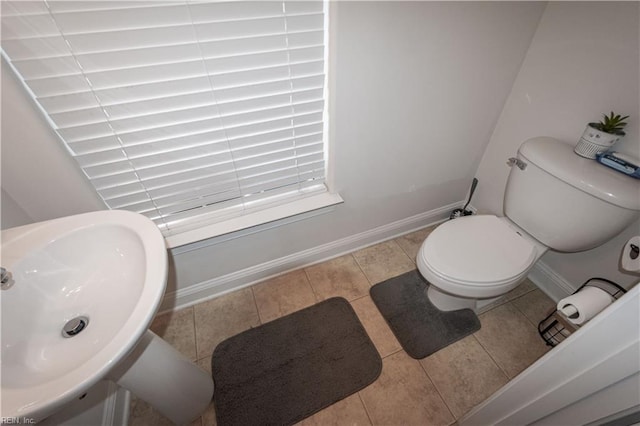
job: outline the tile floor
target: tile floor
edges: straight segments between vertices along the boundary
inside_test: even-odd
[[[349,300],[383,359],[383,370],[380,377],[366,388],[302,421],[304,425],[450,425],[549,350],[537,333],[537,324],[555,304],[528,280],[480,314],[481,330],[422,360],[411,359],[403,350],[369,296],[369,289],[372,285],[416,268],[414,260],[421,244],[432,228],[426,228],[407,235],[375,245],[323,263],[300,269],[194,306],[158,316],[150,328],[204,369],[210,372],[210,357],[216,345],[230,336],[335,296]],[[172,424],[142,401],[133,398],[130,425],[157,425]],[[211,426],[216,424],[213,405],[191,425]]]

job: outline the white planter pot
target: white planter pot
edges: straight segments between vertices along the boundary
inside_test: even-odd
[[[586,158],[595,159],[597,154],[607,151],[624,136],[622,135],[610,134],[599,130],[591,126],[591,122],[585,129],[578,143],[574,149],[575,153]]]

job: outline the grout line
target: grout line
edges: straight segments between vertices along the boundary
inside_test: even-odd
[[[533,322],[516,304],[512,302],[520,297],[521,297],[529,293],[525,293],[517,298],[513,299],[509,302],[514,309],[523,316],[528,323],[531,324],[534,329],[536,336],[539,336],[538,327],[537,329],[538,324]]]
[[[353,258],[356,264],[362,273],[369,284],[370,289],[374,284],[373,284],[371,279],[370,278],[366,273],[363,267],[360,263],[355,255],[352,254],[356,251],[349,253]]]
[[[507,296],[510,292],[505,295],[505,299],[508,301],[512,301],[516,299],[520,298],[538,289],[538,288],[534,283],[533,288],[532,288],[523,292],[523,293],[519,294],[515,296],[511,296],[511,298],[507,297]],[[515,291],[515,289],[520,288],[518,287],[524,286],[526,281],[531,281],[526,278],[516,287],[510,291]]]
[[[357,394],[364,408],[366,414],[370,423],[370,425],[374,426],[374,423],[368,409],[367,410],[367,406],[363,398],[362,399],[361,391],[363,390],[361,390],[357,392]],[[371,386],[371,385],[372,384],[368,385]]]
[[[310,287],[316,303],[318,303],[322,301],[320,297],[316,292],[312,284],[306,267],[301,267],[302,270]]]
[[[402,245],[397,242],[398,239],[403,237],[404,236],[400,236],[393,239],[393,241],[399,246],[401,250],[405,255],[411,259],[411,257],[403,247]],[[412,259],[414,264],[416,264],[415,260]]]
[[[487,354],[494,363],[503,374],[504,374],[508,381],[512,380],[511,379],[511,378],[504,369],[497,361],[490,352],[475,335],[477,332],[471,335],[473,336],[473,337]]]
[[[360,264],[357,259],[357,258],[352,254],[356,252],[354,251],[347,254],[350,256],[355,264],[358,268],[361,273],[367,281],[370,289],[373,285],[371,281]]]
[[[212,358],[213,352],[212,354],[198,358],[196,361],[196,363],[198,363],[203,360],[208,360],[210,361],[211,356]]]
[[[356,393],[364,409],[366,415],[369,421],[369,424],[372,426],[374,424],[370,414],[367,409],[366,405],[360,393],[361,391],[356,392]]]
[[[193,330],[194,336],[195,356],[197,362],[198,356],[198,352],[199,348],[198,341],[198,336],[195,311],[195,306],[191,306],[192,316]]]
[[[513,306],[520,311],[527,320],[534,326],[536,334],[539,334],[538,329],[539,322],[547,315],[548,311],[544,313],[543,312],[543,317],[540,321],[536,322],[535,322],[527,316],[523,310],[519,308],[517,304],[514,303]],[[517,297],[511,300],[510,302],[512,302],[523,297],[528,294],[536,290],[537,289],[532,289],[532,290]]]
[[[502,367],[492,355],[490,351],[484,346],[480,340],[475,335],[477,332],[473,334],[476,339],[489,355],[496,364],[503,372],[509,381],[510,381],[527,368],[537,361],[540,357],[544,355],[544,353],[537,358],[533,361],[528,364],[525,368],[521,370],[513,376],[509,375],[506,370]],[[537,329],[537,324],[533,324],[521,311],[515,304],[511,303],[513,301],[508,301],[502,305],[510,304],[517,314],[522,315],[525,319],[527,323],[532,324],[534,331],[536,336],[540,336]],[[547,350],[545,353],[549,351]]]
[[[311,287],[311,291],[313,294],[313,298],[316,299],[316,303],[320,302],[320,298],[316,292],[316,290],[311,283],[311,278],[309,278],[309,272],[307,272],[307,268],[303,267],[301,267],[303,273],[304,271],[304,276],[306,277],[310,287]]]
[[[427,378],[431,383],[443,402],[449,411],[453,419],[453,423],[459,419],[456,416],[453,412],[447,400],[442,393],[435,382],[430,376],[427,370],[421,361],[422,360],[417,360],[425,374],[426,374]],[[428,357],[426,357],[422,359],[426,359]]]
[[[397,242],[396,240],[402,237],[402,236],[392,240],[399,246],[402,251],[411,261],[416,268],[417,270],[417,259],[413,257],[404,249],[402,245]]]
[[[400,244],[395,240],[398,238],[396,238],[389,240],[389,241],[400,249],[400,253],[401,253],[414,265],[416,265],[416,262],[413,260],[411,258],[402,248]]]
[[[490,306],[488,309],[484,310],[485,307],[481,308],[480,312],[476,315],[479,317],[479,316],[491,311],[509,302],[505,297],[504,297],[492,303],[495,303],[495,305],[491,304],[486,306]]]
[[[253,285],[248,288],[252,291],[251,292],[252,296],[258,317],[258,318],[260,325],[264,324],[264,323],[260,314],[260,310],[258,306],[256,297],[254,291],[254,286],[256,285]]]
[[[432,232],[441,224],[439,223],[436,225],[429,225],[424,227],[398,236],[393,239],[395,241],[399,239],[407,236],[414,233],[420,232],[428,228],[433,228],[424,236],[423,243],[430,234]],[[417,258],[412,256],[406,251],[402,245],[398,243],[398,244],[405,254],[406,256],[410,258],[416,267],[417,269]]]
[[[400,348],[388,354],[383,357],[381,355],[381,359],[385,359],[398,353],[404,351],[404,350],[400,345]],[[394,336],[395,338],[395,335]]]
[[[361,296],[359,296],[351,300],[348,301],[351,303],[367,297],[369,296],[370,298],[370,294],[368,293],[366,294],[365,294]]]
[[[521,313],[524,317],[535,329],[536,334],[538,334],[537,324],[533,323],[533,321],[526,315],[524,311],[517,306],[517,304],[513,303],[512,304],[512,305],[517,311]],[[513,299],[509,302],[512,302],[524,296],[529,293],[526,293]]]

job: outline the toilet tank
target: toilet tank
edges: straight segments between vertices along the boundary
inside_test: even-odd
[[[640,208],[640,181],[602,165],[595,161],[578,156],[573,151],[573,146],[548,137],[537,137],[523,142],[518,151],[518,157],[525,165],[523,169],[514,165],[510,172],[504,197],[504,213],[512,221],[540,242],[552,249],[563,252],[577,252],[597,247],[615,236],[638,217]]]

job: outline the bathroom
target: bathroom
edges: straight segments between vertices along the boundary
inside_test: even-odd
[[[624,153],[639,156],[639,10],[636,2],[489,2],[485,3],[429,2],[336,2],[330,3],[329,22],[329,185],[345,202],[251,231],[243,231],[170,249],[169,281],[161,311],[181,308],[256,282],[400,236],[443,219],[465,199],[473,176],[480,180],[471,205],[480,212],[502,214],[502,196],[509,169],[505,163],[525,139],[545,135],[573,145],[586,125],[611,110],[630,116],[626,137],[615,148]],[[105,208],[3,61],[2,86],[2,229]],[[639,278],[619,269],[620,252],[627,240],[638,233],[638,220],[609,242],[588,252],[569,254],[548,252],[530,273],[530,281],[555,301],[571,293],[591,277],[603,276],[629,289]]]

